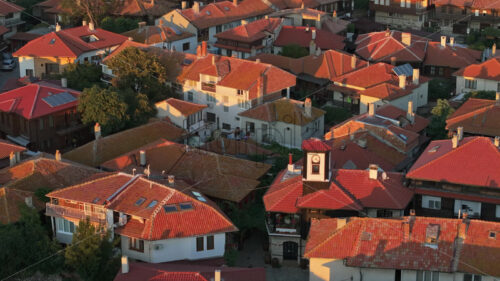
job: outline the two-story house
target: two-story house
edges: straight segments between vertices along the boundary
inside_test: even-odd
[[[99,63],[104,57],[129,38],[122,35],[118,34],[95,27],[93,23],[88,24],[84,21],[82,26],[62,30],[58,24],[55,31],[37,38],[29,42],[12,55],[19,58],[19,66],[20,76],[33,76],[41,78],[47,75],[62,73],[63,69],[70,63],[81,63],[86,62],[95,63]]]
[[[500,138],[493,139],[486,137],[462,137],[463,133],[459,130],[452,139],[432,141],[411,168],[406,176],[411,182],[410,186],[415,192],[415,199],[413,204],[417,215],[444,217],[456,217],[465,212],[471,217],[489,220],[500,220],[500,193],[498,168],[500,164]]]
[[[417,68],[412,68],[410,64],[395,66],[384,63],[376,63],[350,72],[332,79],[333,83],[328,85],[329,97],[335,104],[349,109],[356,114],[361,114],[367,112],[369,104],[373,104],[377,107],[387,104],[393,105],[401,109],[406,110],[409,101],[412,101],[414,107],[416,108],[427,105],[428,99],[428,78],[420,76],[420,70]]]
[[[307,243],[305,257],[309,259],[309,281],[378,280],[392,280],[396,281],[407,280],[428,281],[435,280],[484,281],[498,280],[500,272],[497,262],[500,258],[500,223],[490,222],[465,218],[452,219],[411,216],[396,219],[374,218],[324,219],[313,221]]]
[[[241,124],[237,114],[263,103],[281,98],[285,94],[289,96],[290,88],[295,86],[296,82],[295,76],[272,65],[229,57],[208,54],[206,44],[202,44],[203,46],[194,61],[184,68],[178,79],[178,83],[182,84],[184,101],[208,105],[204,119],[216,124],[216,128],[222,129],[222,133],[229,133]]]
[[[344,40],[346,39],[343,36],[335,34],[326,29],[317,29],[316,27],[292,26],[283,26],[280,31],[279,34],[274,43],[273,53],[278,54],[282,52],[284,46],[297,45],[306,49],[309,51],[309,55],[318,55],[328,50],[343,50],[345,46]]]
[[[130,258],[152,263],[156,263],[180,260],[195,260],[220,257],[224,255],[226,240],[226,233],[238,231],[232,222],[210,201],[201,194],[185,184],[183,185],[171,178],[166,185],[150,180],[139,174],[135,176],[121,173],[117,173],[105,177],[55,191],[46,195],[51,199],[46,205],[46,215],[50,216],[52,229],[58,241],[65,244],[71,243],[75,229],[80,220],[89,219],[93,224],[101,226],[120,236],[122,253]],[[179,187],[184,191],[179,191]]]
[[[84,143],[90,139],[90,135],[88,132],[88,127],[82,124],[76,109],[80,92],[53,84],[44,82],[37,82],[5,92],[0,95],[0,130],[4,137],[31,150],[49,152],[53,152],[57,149],[62,149],[71,147],[79,144]]]
[[[321,138],[324,132],[324,119],[325,111],[312,106],[311,98],[307,98],[304,102],[286,98],[281,99],[265,103],[243,112],[239,113],[241,128],[250,133],[250,138],[260,143],[270,144],[275,142],[287,147],[295,148],[299,148],[304,140],[314,137]]]
[[[64,14],[68,12],[68,9],[63,7],[63,0],[45,0],[34,4],[32,8],[32,12],[34,16],[43,20],[53,25],[55,25],[59,22],[65,21]]]
[[[160,25],[172,26],[184,31],[196,34],[197,42],[200,43],[204,41],[208,41],[212,44],[216,42],[215,34],[240,25],[242,20],[250,22],[260,18],[274,11],[270,2],[259,0],[242,0],[244,1],[233,0],[232,2],[228,1],[215,2],[203,6],[196,0],[191,8],[187,8],[187,5],[183,6],[183,9],[177,9],[173,10],[156,20],[156,25]]]
[[[453,73],[453,76],[456,76],[456,94],[471,92],[469,91],[491,91],[500,92],[500,58],[495,57],[481,63],[468,65]]]
[[[409,29],[419,30],[426,26],[428,22],[430,14],[430,7],[429,0],[372,0],[368,2],[370,11],[374,13],[375,22],[386,25],[392,28]]]
[[[228,56],[232,56],[245,59],[249,57],[254,56],[259,53],[272,53],[272,47],[283,25],[283,19],[275,18],[267,18],[248,23],[243,22],[240,26],[219,33],[214,36],[218,39],[214,45],[214,46],[220,49],[222,55]]]
[[[305,243],[311,219],[316,218],[363,216],[376,217],[402,217],[413,196],[413,192],[403,185],[404,174],[389,172],[381,172],[377,165],[370,165],[368,170],[331,169],[331,164],[336,155],[331,155],[331,147],[318,139],[311,139],[303,142],[302,147],[305,156],[302,162],[302,166],[297,166],[290,162],[288,168],[280,173],[271,185],[263,198],[264,203],[267,214],[266,225],[268,231],[271,257],[280,260],[300,260],[304,252]]]
[[[21,18],[21,14],[24,10],[24,8],[17,5],[10,1],[4,0],[0,0],[0,32],[2,29],[6,29],[6,31],[3,35],[3,39],[7,39],[18,31],[18,27],[25,23]]]
[[[457,109],[454,113],[450,115],[446,121],[446,128],[451,136],[453,132],[460,130],[465,136],[482,136],[493,137],[500,136],[500,124],[498,121],[500,117],[500,93],[496,93],[496,100],[470,98]]]

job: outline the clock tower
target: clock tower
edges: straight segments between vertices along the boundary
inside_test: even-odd
[[[330,157],[331,147],[319,139],[315,138],[303,141],[302,145],[302,149],[305,155],[303,166],[303,180],[308,181],[322,182],[329,181],[330,177]]]

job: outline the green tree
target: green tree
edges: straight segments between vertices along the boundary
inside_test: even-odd
[[[64,262],[64,256],[56,254],[60,249],[59,245],[50,239],[48,234],[41,222],[38,212],[34,209],[23,204],[19,206],[21,214],[20,220],[18,222],[4,225],[0,223],[0,261],[1,265],[0,275],[0,279],[5,278],[52,255],[55,255],[15,276],[19,278],[30,276],[35,272],[38,271],[48,274],[56,273],[61,267]]]
[[[496,92],[494,91],[472,91],[474,92],[470,92],[465,95],[465,100],[472,98],[482,99],[495,100],[496,98]]]
[[[291,44],[283,47],[281,53],[280,51],[280,55],[293,58],[298,58],[303,57],[309,55],[309,53],[308,49],[296,44]]]
[[[113,91],[112,89],[103,89],[97,86],[92,86],[94,87],[85,89],[79,98],[78,110],[81,114],[81,117],[84,124],[93,124],[98,123],[100,124],[104,134],[115,132],[123,128],[128,120],[127,111],[127,104],[122,100],[117,91]]]
[[[73,240],[66,250],[65,255],[65,259],[66,265],[77,273],[82,279],[87,281],[102,280],[112,280],[119,268],[119,260],[113,255],[114,243],[115,242],[111,241],[109,232],[102,227],[95,227],[90,221],[88,217],[86,220],[81,220],[73,236]]]
[[[446,125],[446,119],[455,111],[450,105],[448,101],[444,99],[438,99],[437,104],[431,111],[432,115],[430,124],[427,131],[429,135],[432,139],[443,139],[447,137],[447,130],[445,129]]]
[[[136,93],[130,89],[126,89],[120,92],[120,96],[128,107],[127,108],[128,123],[127,127],[134,127],[145,123],[152,117],[156,114],[156,110],[149,101],[148,97],[144,94],[140,93]]]
[[[429,98],[432,100],[443,99],[447,99],[451,97],[450,93],[454,90],[455,86],[454,82],[450,79],[437,78],[430,80],[428,90],[429,94]]]
[[[77,20],[86,19],[90,22],[92,22],[97,25],[99,25],[104,17],[112,12],[117,6],[119,0],[77,0],[79,1],[71,0],[62,0],[62,6],[65,10],[70,11],[69,17],[71,18],[74,23]]]
[[[63,72],[60,76],[67,78],[68,83],[68,87],[74,89],[81,91],[86,88],[90,88],[94,85],[102,85],[101,79],[102,73],[102,69],[100,65],[92,64],[87,62],[82,64],[77,63],[73,63],[66,66]]]
[[[368,10],[369,6],[369,1],[367,0],[355,0],[354,3],[354,9],[359,10]]]
[[[134,47],[129,47],[108,61],[107,65],[117,77],[113,81],[113,85],[121,90],[128,89],[134,90],[134,92],[146,94],[149,99],[153,103],[164,99],[172,95],[166,84],[168,77],[168,72],[165,66],[161,63],[159,58],[155,55]]]
[[[123,17],[115,18],[108,16],[104,18],[103,18],[100,24],[100,26],[102,29],[117,33],[122,33],[138,28],[138,24],[139,20],[137,19],[125,18]]]

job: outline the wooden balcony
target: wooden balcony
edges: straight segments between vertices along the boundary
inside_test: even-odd
[[[88,217],[93,222],[101,223],[105,223],[106,219],[106,215],[103,213],[87,212],[83,210],[57,205],[55,205],[50,203],[46,203],[46,215],[56,217],[65,217],[83,220]]]

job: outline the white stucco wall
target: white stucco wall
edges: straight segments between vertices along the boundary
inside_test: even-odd
[[[171,42],[162,42],[154,44],[151,44],[151,46],[162,48],[169,50],[173,50],[175,49],[176,51],[194,54],[196,53],[197,46],[198,46],[197,42],[197,38],[196,36],[192,36],[190,37]],[[185,50],[183,50],[183,44],[185,43],[189,43],[189,49]]]
[[[498,85],[500,81],[481,79],[474,79],[477,81],[477,85],[476,89],[469,89],[465,87],[465,81],[466,79],[462,76],[457,76],[456,79],[456,92],[457,94],[462,93],[466,93],[472,91],[498,91]]]
[[[34,68],[34,63],[35,59],[32,57],[19,57],[19,73],[20,77],[22,77],[26,76],[26,69],[30,69],[34,71],[35,67]]]
[[[422,84],[417,88],[413,90],[410,94],[404,96],[390,101],[363,95],[360,95],[360,114],[366,113],[368,110],[368,104],[373,103],[378,107],[386,104],[390,104],[399,108],[406,111],[408,107],[408,101],[413,101],[413,103],[416,108],[427,105],[428,101],[428,82]]]

